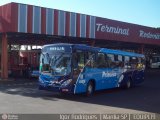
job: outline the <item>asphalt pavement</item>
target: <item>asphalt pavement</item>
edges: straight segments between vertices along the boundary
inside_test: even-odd
[[[93,97],[86,97],[83,95],[67,95],[63,96],[59,94],[51,92],[46,91],[38,90],[38,85],[37,80],[30,80],[23,82],[23,80],[16,81],[0,82],[0,113],[10,113],[33,114],[39,114],[68,113],[159,113],[160,115],[160,70],[147,70],[145,74],[145,79],[144,83],[140,85],[127,90],[122,89],[118,88],[114,89],[99,91],[95,93]]]

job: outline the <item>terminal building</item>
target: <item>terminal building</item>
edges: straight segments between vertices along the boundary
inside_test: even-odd
[[[18,74],[27,69],[27,65],[34,66],[38,66],[39,55],[40,51],[34,48],[40,48],[40,46],[47,44],[59,43],[63,43],[84,44],[106,48],[117,49],[135,52],[144,54],[148,57],[153,54],[160,54],[160,29],[123,22],[94,16],[77,13],[48,8],[24,4],[14,3],[10,3],[0,7],[0,77],[3,79],[7,79],[11,73],[16,73]],[[26,50],[20,50],[23,48]]]

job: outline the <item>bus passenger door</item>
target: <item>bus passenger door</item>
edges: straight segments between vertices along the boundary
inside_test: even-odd
[[[83,70],[85,63],[85,52],[81,50],[76,50],[73,54],[72,60],[73,62],[73,66],[72,64],[73,68],[73,79],[75,82],[74,94],[75,93],[81,93],[86,91],[86,88],[85,83],[86,85],[85,76],[85,72],[84,74]]]

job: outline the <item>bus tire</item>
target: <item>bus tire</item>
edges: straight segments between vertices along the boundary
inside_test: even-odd
[[[94,92],[94,82],[93,81],[89,81],[87,85],[86,94],[87,97],[92,96]]]

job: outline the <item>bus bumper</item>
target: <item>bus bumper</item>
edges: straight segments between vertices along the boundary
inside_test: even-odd
[[[50,91],[59,92],[59,87],[44,86],[40,85],[39,86],[39,90],[45,90]]]
[[[58,86],[53,86],[43,85],[39,85],[39,90],[44,90],[53,92],[60,93],[73,94],[74,93],[74,89],[73,86],[68,86],[64,87]]]

